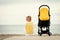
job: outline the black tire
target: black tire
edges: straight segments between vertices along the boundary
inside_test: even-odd
[[[51,36],[53,34],[49,32],[48,35]]]
[[[39,36],[42,36],[42,33],[40,33]]]
[[[40,34],[38,30],[38,36]]]
[[[39,35],[42,36],[42,34]]]

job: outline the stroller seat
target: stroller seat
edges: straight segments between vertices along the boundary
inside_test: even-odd
[[[41,5],[39,8],[38,21],[38,33],[41,37],[42,34],[48,34],[50,36],[51,35],[49,27],[50,25],[50,10],[49,6],[45,5]],[[46,30],[44,32],[42,28],[45,28],[46,26]]]

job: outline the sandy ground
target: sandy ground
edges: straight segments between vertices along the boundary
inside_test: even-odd
[[[0,35],[0,40],[60,40],[60,35],[51,35],[53,36],[44,35],[40,36],[36,35],[25,35],[19,36],[7,35]]]

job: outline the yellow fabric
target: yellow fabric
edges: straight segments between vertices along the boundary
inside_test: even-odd
[[[40,11],[40,20],[49,20],[48,10],[49,11],[47,8],[42,8],[38,11]]]
[[[33,23],[31,22],[27,22],[26,25],[25,30],[26,28],[26,33],[29,34],[33,34],[34,27],[33,29]]]

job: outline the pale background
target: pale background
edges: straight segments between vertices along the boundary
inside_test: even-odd
[[[33,21],[35,26],[34,27],[35,28],[34,32],[36,35],[37,31],[37,29],[38,25],[37,27],[38,21],[38,12],[39,8],[38,10],[39,6],[40,6],[44,4],[48,5],[50,7],[51,21],[51,27],[50,25],[51,29],[50,27],[52,33],[55,34],[60,34],[60,30],[59,32],[60,28],[59,25],[60,27],[60,1],[58,0],[0,0],[0,34],[25,34],[25,29],[24,31],[26,20],[26,16],[30,15],[32,17],[32,21]],[[35,25],[35,24],[36,24],[37,25]]]

